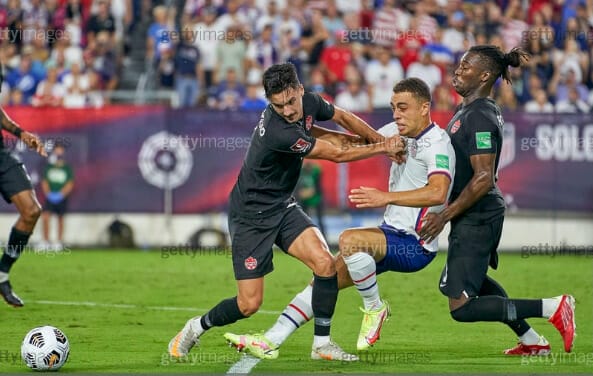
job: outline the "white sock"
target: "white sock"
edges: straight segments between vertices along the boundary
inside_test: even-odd
[[[366,310],[376,309],[382,306],[382,302],[379,295],[379,290],[376,277],[376,264],[373,258],[369,255],[361,251],[350,256],[343,257],[355,286],[362,298]]]
[[[0,272],[0,283],[2,283],[6,281],[8,281],[9,277],[9,274],[4,272]]]
[[[313,348],[318,348],[330,342],[330,336],[320,336],[314,335]]]
[[[313,316],[312,303],[311,305],[312,295],[312,286],[308,285],[303,291],[297,294],[284,310],[275,323],[265,334],[266,338],[276,345],[279,346],[295,331],[301,326],[310,320]]]
[[[542,299],[542,315],[544,318],[548,318],[548,319],[555,313],[559,306],[562,298],[562,296],[558,296],[553,298],[548,298]]]
[[[539,343],[540,339],[540,335],[532,328],[531,328],[525,333],[519,337],[520,342],[526,345],[535,345]]]

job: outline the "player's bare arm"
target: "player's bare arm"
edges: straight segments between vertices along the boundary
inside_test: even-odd
[[[317,125],[313,125],[311,130],[312,134],[315,138],[330,142],[334,145],[340,147],[346,145],[361,145],[366,144],[366,141],[360,136],[338,131],[328,129]]]
[[[412,207],[427,207],[441,205],[445,203],[447,198],[447,193],[451,183],[450,176],[443,174],[432,174],[428,180],[428,184],[421,188],[407,191],[391,192],[386,192],[370,187],[362,187],[351,190],[349,197],[350,201],[355,204],[357,208],[370,208],[383,207],[388,205],[392,205]]]
[[[458,198],[440,213],[428,213],[423,220],[424,223],[419,234],[421,238],[428,242],[437,237],[447,222],[461,214],[473,205],[489,191],[495,184],[495,173],[494,171],[496,154],[480,154],[469,157],[474,173],[470,181],[460,194]]]
[[[360,136],[370,143],[375,143],[383,141],[384,137],[375,130],[363,120],[354,114],[338,107],[339,106],[334,106],[334,115],[332,119],[336,123],[349,131],[354,133]]]
[[[42,156],[47,157],[47,154],[44,147],[43,143],[38,136],[23,130],[7,115],[3,109],[0,109],[0,115],[1,117],[0,122],[3,129],[9,132],[14,135],[25,143],[29,148],[33,149]]]
[[[320,159],[329,160],[338,163],[353,161],[359,160],[382,154],[392,157],[404,149],[404,145],[399,136],[395,136],[384,139],[386,141],[372,144],[356,146],[356,145],[344,147],[345,146],[337,146],[329,142],[322,139],[318,139],[310,153],[305,157],[311,159]]]

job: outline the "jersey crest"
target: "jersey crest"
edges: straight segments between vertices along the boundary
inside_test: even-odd
[[[306,152],[311,146],[311,142],[309,142],[301,138],[299,138],[290,148],[293,152],[302,153]]]
[[[457,132],[461,126],[461,124],[460,120],[456,120],[452,126],[451,129],[451,133],[453,134]]]

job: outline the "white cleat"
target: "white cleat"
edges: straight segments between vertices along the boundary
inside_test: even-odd
[[[330,341],[330,342],[317,348],[313,348],[311,354],[311,359],[316,360],[322,360],[342,361],[349,362],[358,361],[359,357],[354,354],[347,353],[336,344]]]
[[[194,323],[199,323],[201,316],[197,316],[187,321],[185,325],[181,331],[169,342],[168,349],[169,354],[173,357],[179,358],[186,356],[189,352],[194,346],[199,344],[199,336],[193,328]]]

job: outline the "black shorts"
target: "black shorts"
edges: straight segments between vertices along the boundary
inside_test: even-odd
[[[0,192],[7,203],[11,203],[11,199],[14,195],[26,190],[31,190],[33,189],[30,178],[23,164],[14,157],[6,152],[0,152]]]
[[[439,284],[440,291],[445,295],[452,298],[458,298],[465,292],[469,298],[477,296],[485,279],[489,265],[495,269],[497,268],[498,260],[497,248],[502,234],[504,216],[500,216],[484,223],[462,219],[451,223],[451,227],[446,265],[442,272]]]
[[[251,279],[262,277],[274,270],[272,261],[273,255],[272,248],[274,243],[286,253],[294,240],[308,227],[315,226],[311,220],[298,205],[294,204],[279,213],[260,218],[245,218],[233,212],[229,213],[229,228],[232,244],[232,251],[233,267],[236,280]]]
[[[68,205],[67,199],[64,199],[59,202],[55,203],[46,200],[45,204],[44,205],[44,211],[46,211],[55,214],[59,216],[63,216],[66,213],[67,209],[67,203]]]

